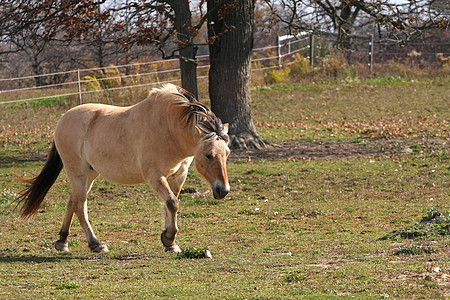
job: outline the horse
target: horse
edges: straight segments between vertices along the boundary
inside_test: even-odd
[[[86,104],[77,106],[69,110],[60,118],[55,129],[53,140],[45,165],[39,175],[31,179],[21,179],[30,184],[18,198],[18,205],[22,204],[20,214],[26,218],[36,214],[47,192],[55,182],[63,167],[71,184],[71,192],[67,205],[66,212],[55,248],[60,251],[69,251],[68,240],[70,226],[75,213],[86,236],[90,250],[94,252],[107,252],[109,248],[96,237],[88,219],[87,196],[95,179],[100,175],[108,180],[123,184],[131,184],[146,183],[163,199],[164,221],[161,241],[167,252],[180,253],[181,249],[175,242],[177,231],[177,212],[179,208],[178,196],[186,179],[189,167],[193,161],[195,169],[211,187],[214,198],[222,199],[230,192],[226,163],[230,151],[229,147],[228,124],[224,124],[213,112],[199,102],[186,90],[171,84],[150,91],[146,99],[132,106],[122,107],[100,104]]]

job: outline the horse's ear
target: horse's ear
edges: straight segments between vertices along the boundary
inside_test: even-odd
[[[224,133],[224,134],[228,134],[229,124],[227,123],[225,124],[223,124],[224,130],[223,129]]]

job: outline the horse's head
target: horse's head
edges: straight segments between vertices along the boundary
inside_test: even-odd
[[[196,126],[197,133],[201,136],[195,153],[194,164],[197,171],[210,185],[215,199],[222,199],[227,195],[230,189],[226,167],[227,158],[230,152],[228,145],[228,138],[227,134],[228,128],[228,124],[224,124],[223,129],[220,136],[213,132],[211,133],[207,133],[200,128]]]

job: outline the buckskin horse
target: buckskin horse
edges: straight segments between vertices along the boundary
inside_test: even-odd
[[[87,195],[98,175],[115,182],[125,184],[134,184],[146,182],[164,201],[164,228],[160,238],[166,251],[177,253],[181,251],[175,240],[178,229],[177,224],[177,213],[179,206],[178,196],[187,176],[189,166],[193,161],[197,171],[209,184],[216,199],[223,199],[230,190],[226,168],[226,162],[230,151],[228,147],[228,124],[224,124],[206,107],[198,102],[190,93],[172,84],[168,84],[159,89],[153,89],[146,99],[135,105],[127,107],[121,107],[99,104],[84,104],[71,109],[63,115],[56,126],[53,142],[43,169],[37,177],[23,180],[31,185],[19,196],[20,212],[23,217],[29,217],[36,214],[46,194],[64,167],[71,184],[71,192],[63,222],[55,248],[61,251],[69,251],[68,237],[73,215],[75,213],[86,236],[89,247],[93,252],[105,252],[109,249],[96,237],[88,219],[87,206]]]

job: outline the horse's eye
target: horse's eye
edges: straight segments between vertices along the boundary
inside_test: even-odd
[[[205,157],[209,160],[213,159],[212,158],[212,155],[210,154],[205,154]]]

